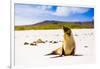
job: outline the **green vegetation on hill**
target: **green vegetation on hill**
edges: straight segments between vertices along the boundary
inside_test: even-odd
[[[29,25],[19,26],[15,26],[15,30],[42,30],[55,29],[61,29],[63,25],[64,26],[68,27],[72,29],[77,29],[90,28],[94,28],[94,26],[92,22],[84,22],[86,23],[77,22],[73,23],[75,22],[71,23],[73,22],[69,23],[71,22],[67,23],[69,22],[51,22],[45,23],[47,22],[43,23],[44,22],[34,25]]]

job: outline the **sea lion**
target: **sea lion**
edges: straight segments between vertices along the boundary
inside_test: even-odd
[[[67,56],[73,55],[74,57],[75,53],[75,42],[71,29],[67,27],[63,26],[64,36],[64,40],[61,47],[55,50],[48,54],[46,55],[55,55],[64,56],[62,55]]]

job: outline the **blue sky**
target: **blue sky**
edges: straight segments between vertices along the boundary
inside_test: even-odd
[[[94,18],[94,10],[93,8],[89,8],[75,7],[60,6],[55,6],[49,5],[51,6],[46,5],[42,5],[28,4],[20,4],[16,3],[15,6],[15,25],[26,25],[33,24],[43,21],[47,20],[52,21],[52,20],[57,21],[72,22],[77,22],[81,21],[79,22],[92,21]]]

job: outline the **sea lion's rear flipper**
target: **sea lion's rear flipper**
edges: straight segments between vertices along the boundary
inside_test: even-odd
[[[61,47],[57,49],[48,54],[47,54],[44,56],[51,55],[62,55],[62,47]]]
[[[64,56],[62,55],[57,55],[59,56],[49,57],[52,58],[56,58]]]
[[[45,55],[45,56],[52,55],[57,55],[55,51],[54,51],[50,53]]]

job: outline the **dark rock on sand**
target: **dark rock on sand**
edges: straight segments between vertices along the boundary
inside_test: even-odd
[[[75,36],[78,36],[76,33]]]
[[[25,41],[24,45],[28,45],[30,43],[26,42]]]
[[[83,46],[86,48],[88,48],[88,46]]]
[[[31,46],[36,46],[38,44],[34,43],[30,43]]]
[[[56,41],[52,42],[55,43],[59,43]]]
[[[49,42],[54,44],[55,43],[59,43],[56,41],[51,41]]]
[[[54,42],[52,41],[48,42],[50,43]]]

